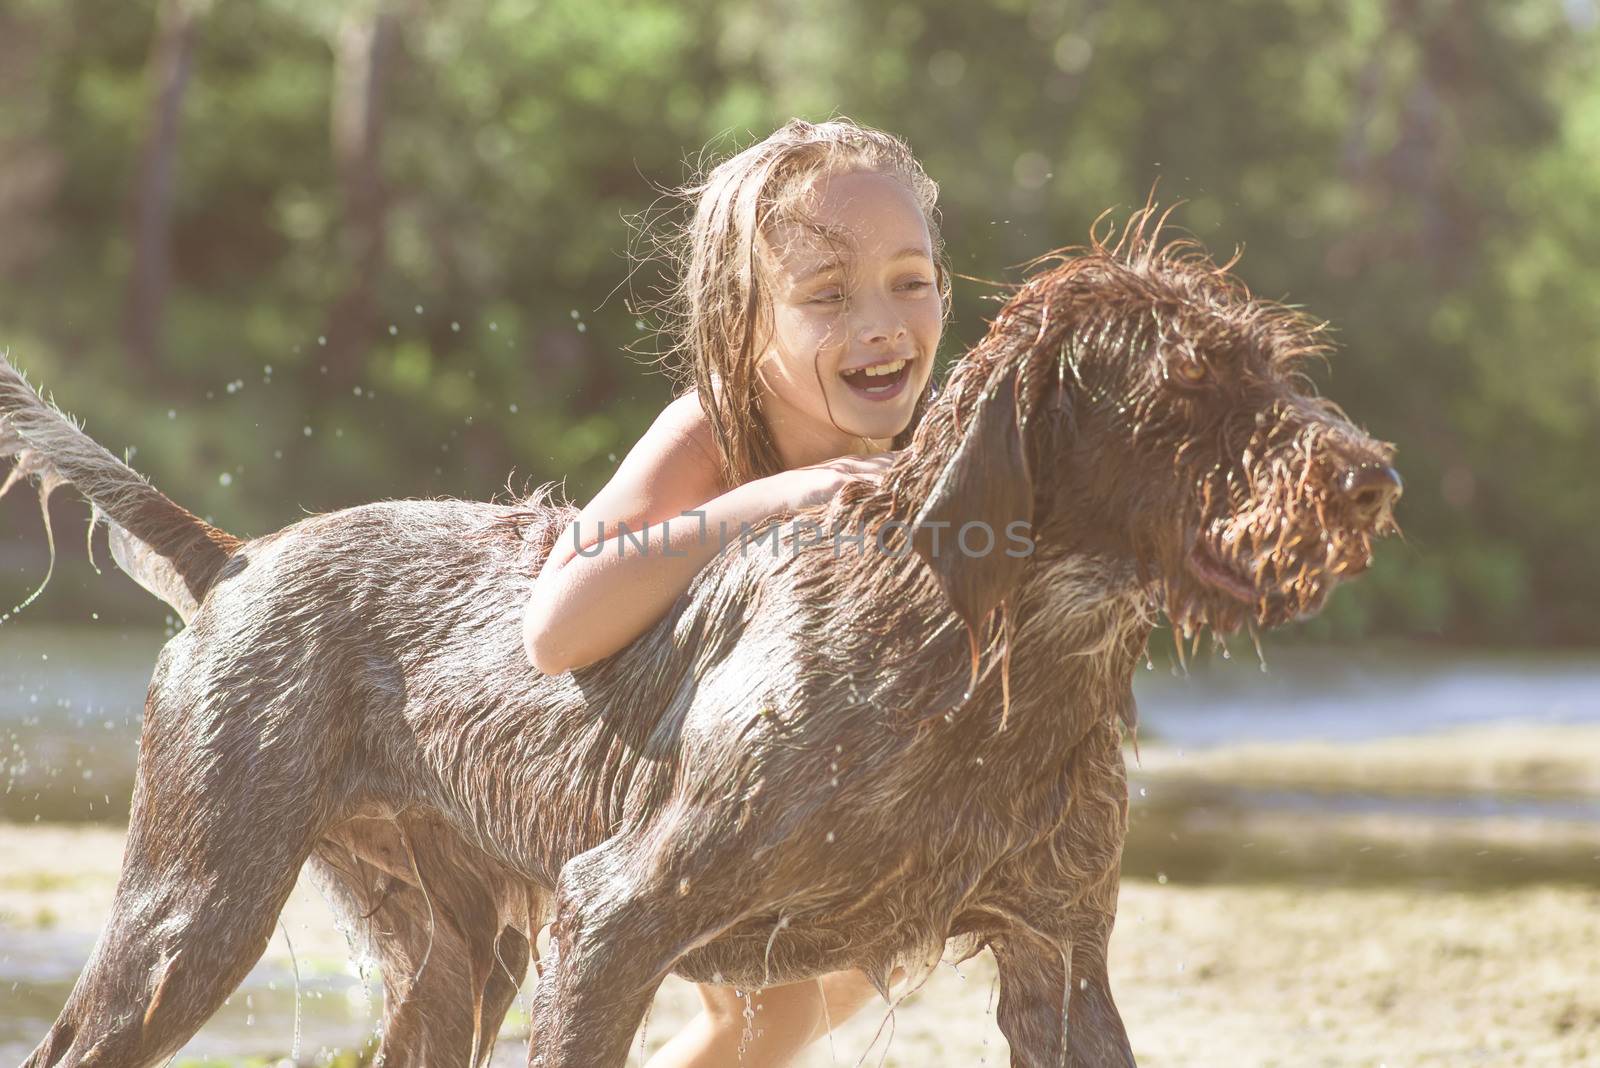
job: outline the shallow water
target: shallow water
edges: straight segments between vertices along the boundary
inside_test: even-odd
[[[1600,724],[1600,656],[1585,654],[1538,656],[1455,650],[1390,649],[1367,647],[1329,649],[1305,646],[1266,647],[1265,672],[1248,644],[1225,660],[1215,655],[1203,658],[1185,675],[1157,650],[1153,670],[1139,671],[1135,680],[1142,725],[1164,740],[1196,748],[1236,743],[1316,740],[1351,742],[1508,721],[1535,724]]]
[[[1337,648],[1268,645],[1264,672],[1253,650],[1235,651],[1230,659],[1205,654],[1185,673],[1158,647],[1151,669],[1135,674],[1142,741],[1155,739],[1196,750],[1242,742],[1326,741],[1339,743],[1418,734],[1489,723],[1600,724],[1600,656],[1545,656],[1369,647]],[[15,821],[125,819],[132,786],[140,715],[154,660],[166,637],[161,631],[91,626],[67,627],[23,626],[14,622],[0,629],[0,817]],[[1260,792],[1236,799],[1241,804],[1272,807],[1401,804],[1385,795],[1361,801],[1324,792],[1304,798]],[[1532,819],[1555,815],[1495,794],[1461,800],[1479,815],[1523,814]],[[1573,818],[1596,818],[1593,806],[1580,805]],[[1445,803],[1442,815],[1459,814],[1460,805]]]
[[[44,1036],[66,999],[92,944],[92,938],[28,930],[7,932],[0,959],[0,1063],[20,1063]],[[293,973],[262,961],[182,1053],[179,1064],[202,1058],[232,1063],[251,1058],[285,1058],[292,1049],[296,999]],[[358,1049],[375,1024],[376,1005],[369,1009],[359,979],[336,974],[301,974],[299,994],[300,1064],[331,1064],[336,1057]],[[496,1063],[524,1063],[525,1056]]]

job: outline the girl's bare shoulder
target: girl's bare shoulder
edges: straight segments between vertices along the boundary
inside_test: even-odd
[[[659,414],[620,463],[616,472],[592,503],[609,505],[614,512],[655,521],[708,501],[724,492],[715,440],[709,421],[692,391],[671,401]]]
[[[667,405],[635,446],[636,451],[642,449],[647,453],[660,453],[672,461],[672,466],[689,482],[708,492],[705,501],[729,489],[723,483],[718,447],[713,429],[696,391],[690,390]]]
[[[631,449],[608,481],[574,518],[574,523],[585,535],[585,543],[600,540],[602,530],[616,531],[621,523],[636,531],[699,506],[726,492],[717,459],[717,450],[710,424],[693,391],[668,403]],[[577,545],[571,537],[560,538],[545,567],[558,566],[576,554]]]

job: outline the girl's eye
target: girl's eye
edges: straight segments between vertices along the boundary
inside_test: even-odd
[[[829,303],[836,302],[842,299],[842,294],[833,290],[829,290],[821,293],[817,294],[811,298],[810,303]]]
[[[931,287],[933,283],[923,280],[913,280],[905,283],[905,288],[916,290],[926,289]]]

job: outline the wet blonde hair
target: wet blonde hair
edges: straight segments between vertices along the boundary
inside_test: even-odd
[[[784,470],[762,403],[754,366],[760,319],[770,308],[763,271],[758,266],[758,239],[779,223],[796,219],[802,194],[816,178],[859,171],[877,172],[899,180],[915,197],[928,228],[941,304],[948,315],[950,286],[937,217],[937,185],[925,173],[905,142],[887,133],[839,117],[817,124],[794,118],[765,139],[732,156],[673,193],[694,208],[692,217],[667,244],[676,274],[656,311],[666,319],[672,344],[664,360],[679,395],[697,388],[718,444],[722,479],[729,488]],[[895,449],[906,447],[934,392],[932,375],[907,425],[892,441]]]

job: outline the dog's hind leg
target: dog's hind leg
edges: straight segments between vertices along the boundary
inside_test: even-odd
[[[160,658],[147,702],[131,816],[122,867],[108,921],[56,1022],[25,1064],[30,1068],[100,1065],[133,1068],[158,1063],[180,1049],[240,983],[262,953],[311,846],[325,784],[314,781],[316,770],[274,751],[281,740],[264,735],[268,718],[242,700],[226,708],[215,687],[165,684],[174,654],[171,642]]]
[[[198,812],[189,785],[169,781],[136,797],[121,873],[108,922],[53,1028],[26,1063],[26,1068],[102,1065],[130,1068],[157,1063],[180,1049],[240,983],[266,947],[310,845],[304,829],[252,827],[242,812],[214,818]]]
[[[385,987],[380,1058],[385,1067],[467,1068],[487,1063],[501,1024],[526,973],[530,955],[527,936],[503,922],[501,903],[518,894],[507,875],[435,817],[416,810],[387,818],[358,817],[342,822],[317,844],[316,875],[352,927],[351,932],[380,963]]]
[[[495,944],[494,963],[484,990],[479,1013],[479,1030],[484,1037],[478,1064],[488,1065],[499,1029],[515,999],[521,984],[526,976],[533,949],[532,943],[522,932],[513,927],[506,927],[501,933]]]

